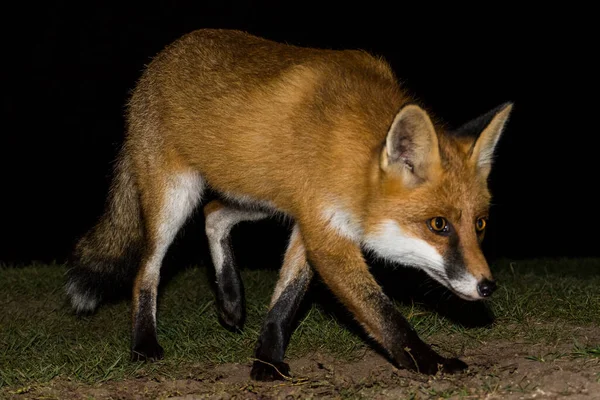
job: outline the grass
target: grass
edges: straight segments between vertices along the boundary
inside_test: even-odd
[[[86,383],[144,376],[179,377],[197,377],[208,364],[236,362],[249,363],[252,353],[277,275],[276,271],[256,270],[243,270],[247,298],[247,322],[243,333],[230,333],[218,324],[207,273],[204,268],[192,268],[182,271],[161,288],[159,307],[159,339],[165,349],[166,359],[155,363],[133,363],[129,361],[130,302],[104,305],[95,316],[76,318],[67,306],[62,289],[65,267],[58,265],[33,265],[25,268],[0,268],[0,386],[18,387],[47,382],[57,376]],[[600,259],[566,260],[498,261],[493,268],[501,284],[490,305],[496,315],[496,321],[492,327],[468,328],[437,312],[434,307],[408,301],[400,302],[399,307],[423,337],[444,337],[455,334],[463,347],[477,346],[488,340],[500,339],[539,342],[570,340],[573,327],[600,325],[600,277],[597,273]],[[360,356],[367,346],[355,326],[349,322],[345,311],[335,306],[335,300],[326,293],[319,297],[320,301],[307,308],[291,341],[288,357],[297,357],[315,352],[329,353],[345,360]],[[543,362],[560,357],[600,358],[600,347],[586,347],[573,342],[573,352],[566,354],[530,354],[529,360]],[[400,281],[404,270],[399,270],[390,274]],[[446,293],[435,301],[448,299]],[[457,307],[468,307],[457,302]]]

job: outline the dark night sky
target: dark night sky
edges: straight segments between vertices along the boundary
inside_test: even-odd
[[[2,130],[0,136],[0,157],[2,179],[0,263],[64,260],[77,237],[92,225],[102,211],[110,176],[110,166],[123,136],[123,105],[145,63],[165,45],[187,32],[204,27],[235,28],[296,45],[332,48],[361,48],[386,57],[405,84],[429,108],[454,127],[508,100],[515,101],[515,111],[499,147],[491,182],[495,203],[485,249],[490,257],[598,256],[600,252],[594,240],[598,235],[595,188],[597,180],[596,111],[592,107],[592,59],[596,49],[587,10],[568,11],[555,9],[525,11],[520,9],[471,10],[459,17],[441,9],[443,17],[432,17],[433,4],[418,10],[381,8],[368,1],[357,5],[351,12],[291,3],[274,8],[257,2],[206,4],[202,2],[172,2],[157,6],[74,6],[56,2],[41,9],[34,6],[9,13],[4,36],[8,46],[3,51]],[[177,249],[183,255],[203,250],[198,244],[203,230],[195,224],[191,224]],[[268,250],[270,237],[282,234],[267,223],[259,226],[265,235],[248,235],[248,241]]]

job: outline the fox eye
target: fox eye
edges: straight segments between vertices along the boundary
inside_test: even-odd
[[[428,221],[428,227],[435,233],[441,234],[445,234],[449,232],[449,228],[448,223],[446,219],[442,217],[434,217]]]
[[[483,218],[478,218],[475,225],[476,225],[476,231],[480,233],[484,231],[486,227],[487,223],[487,222],[486,218],[485,218],[481,217]]]

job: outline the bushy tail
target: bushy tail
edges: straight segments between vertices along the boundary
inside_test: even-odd
[[[114,178],[110,190],[105,212],[98,223],[79,240],[71,256],[70,269],[67,274],[66,292],[76,313],[92,313],[102,301],[114,298],[123,293],[124,289],[130,288],[136,274],[144,246],[144,240],[139,195],[132,175],[130,162],[126,154],[122,154],[116,165]]]

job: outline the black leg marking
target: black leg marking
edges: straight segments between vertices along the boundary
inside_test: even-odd
[[[133,361],[153,361],[162,359],[164,355],[164,351],[158,342],[156,330],[155,318],[153,310],[155,302],[151,292],[147,290],[140,290],[138,300],[138,305],[135,318],[135,325],[133,329],[133,335],[131,357]]]
[[[383,339],[383,347],[389,350],[391,361],[396,364],[421,373],[433,375],[438,372],[453,373],[461,371],[467,368],[467,364],[457,358],[446,358],[436,353],[431,347],[421,340],[416,332],[408,322],[401,314],[389,299],[382,294],[375,294],[374,299],[378,306],[381,315],[386,317],[386,322],[384,326]]]
[[[291,283],[286,287],[268,314],[256,347],[255,357],[260,361],[254,361],[251,372],[251,379],[262,381],[284,380],[283,376],[289,376],[289,366],[282,361],[292,333],[294,318],[306,291],[311,277],[309,267],[305,265],[305,270]]]
[[[209,203],[205,208],[206,222],[206,232],[208,239],[213,263],[215,268],[217,305],[220,323],[229,330],[236,331],[241,329],[245,321],[245,300],[243,284],[235,262],[231,241],[231,229],[241,221],[255,221],[268,217],[268,214],[261,212],[242,210],[226,206],[217,201]],[[214,208],[216,202],[217,208]]]
[[[217,273],[217,298],[219,317],[221,323],[230,330],[241,330],[245,320],[245,299],[243,283],[238,269],[235,263],[231,243],[231,236],[228,235],[220,241],[223,252],[224,259],[221,271]]]

